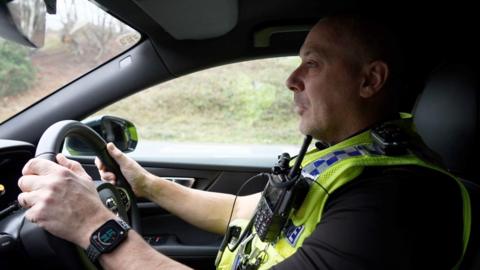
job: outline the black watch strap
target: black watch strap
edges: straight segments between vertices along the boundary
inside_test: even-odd
[[[92,245],[90,244],[87,249],[86,251],[88,259],[92,262],[95,263],[97,262],[98,258],[101,254],[99,250]]]

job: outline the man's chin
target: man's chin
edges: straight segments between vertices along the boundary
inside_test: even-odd
[[[302,133],[304,135],[312,135],[313,137],[312,132],[313,130],[307,125],[301,121],[300,121],[299,125],[299,129],[300,133]]]
[[[301,121],[300,120],[299,127],[299,131],[304,135],[309,135],[318,140],[322,140],[322,134],[319,130],[312,127]]]

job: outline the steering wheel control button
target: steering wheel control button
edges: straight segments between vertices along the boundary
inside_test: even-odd
[[[114,250],[126,237],[130,228],[130,226],[124,221],[120,219],[111,219],[106,222],[101,226],[91,235],[90,239],[90,243],[91,243],[87,249],[87,255],[90,260],[95,264],[98,258],[101,254],[108,253]]]
[[[131,205],[131,201],[127,191],[123,188],[119,187],[117,187],[117,190],[119,194],[120,199],[122,202],[124,206],[127,211],[129,210]]]
[[[112,197],[111,197],[106,200],[105,204],[109,210],[116,214],[118,213],[118,207],[116,202],[114,198]]]
[[[15,240],[11,235],[2,233],[1,235],[0,233],[0,254],[7,254],[15,248],[15,244],[16,244]]]

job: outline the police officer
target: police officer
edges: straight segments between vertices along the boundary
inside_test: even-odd
[[[396,111],[394,90],[398,83],[398,74],[394,41],[384,27],[362,18],[351,16],[333,16],[320,20],[309,33],[300,51],[301,63],[292,73],[285,84],[293,92],[296,113],[300,116],[299,130],[322,142],[322,146],[309,152],[302,163],[302,175],[312,182],[301,206],[290,213],[287,224],[273,241],[263,242],[252,228],[236,247],[229,246],[219,256],[218,269],[424,269],[426,264],[429,269],[454,269],[463,256],[467,236],[468,197],[462,185],[440,167],[436,161],[420,158],[420,153],[425,150],[420,139],[413,133],[408,119],[402,119]],[[89,177],[78,163],[57,155],[58,165],[45,160],[33,159],[25,167],[19,185],[23,192],[19,196],[19,202],[28,209],[25,216],[53,234],[88,249],[92,233],[116,217],[103,206]],[[233,209],[232,223],[228,224],[235,196],[186,188],[152,175],[109,143],[107,150],[117,162],[136,195],[147,198],[188,222],[208,231],[223,234],[230,225],[245,231],[248,223],[254,216],[261,194],[238,197]],[[134,231],[126,229],[126,236],[111,252],[97,255],[99,261],[105,269],[180,269],[187,267],[155,251]],[[115,175],[106,171],[101,163],[96,161],[103,179],[114,181]],[[403,146],[392,152],[390,146],[401,141]]]

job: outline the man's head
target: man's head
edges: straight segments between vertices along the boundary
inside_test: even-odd
[[[291,75],[287,81],[288,88],[294,92],[294,100],[297,112],[300,116],[300,131],[313,137],[330,143],[335,143],[342,140],[356,132],[390,116],[394,111],[392,74],[394,70],[392,65],[395,45],[389,33],[381,26],[359,17],[347,16],[336,16],[322,19],[313,27],[300,50],[301,64]]]

